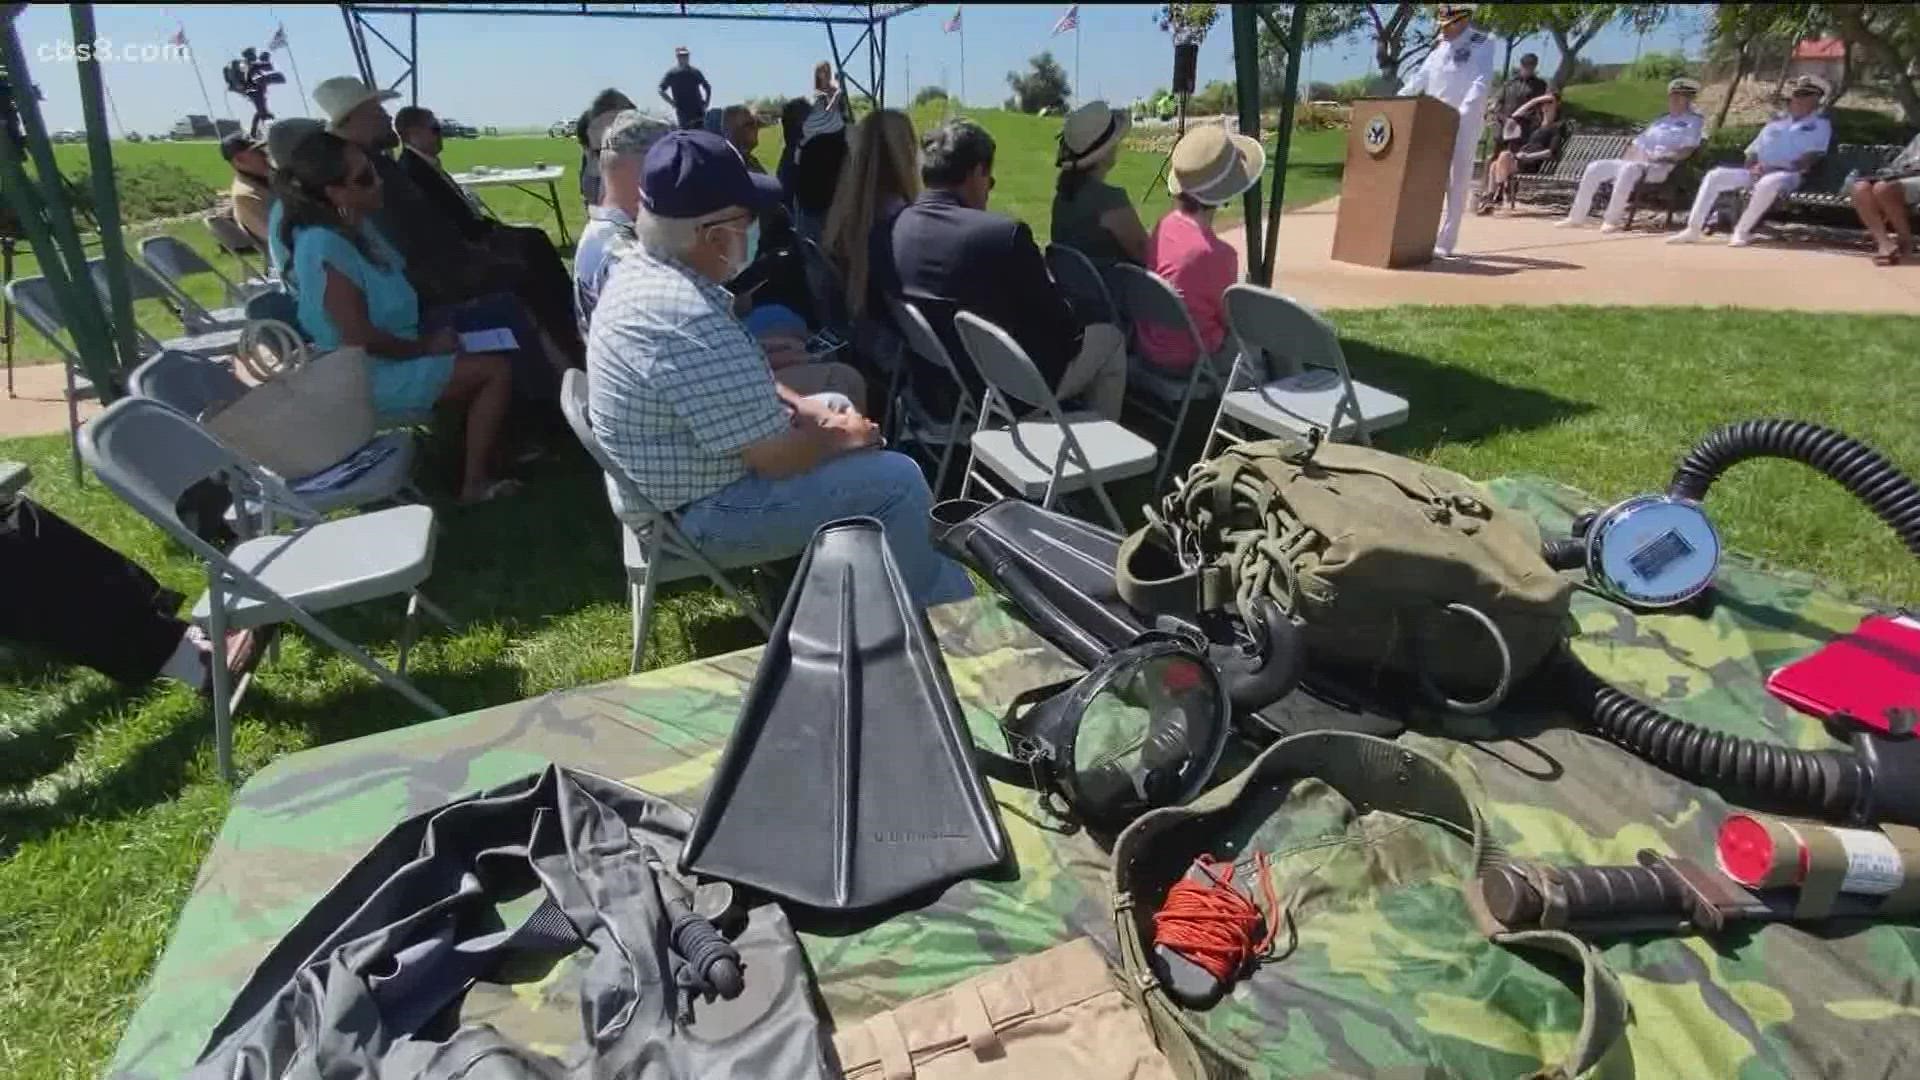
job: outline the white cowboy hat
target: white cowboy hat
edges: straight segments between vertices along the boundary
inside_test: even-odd
[[[1191,130],[1176,144],[1170,160],[1167,188],[1175,196],[1184,194],[1206,205],[1219,206],[1246,191],[1259,180],[1266,163],[1265,152],[1259,142],[1249,137],[1228,133],[1224,126],[1209,124]]]
[[[328,118],[330,128],[338,128],[355,109],[370,101],[388,101],[401,97],[396,91],[373,89],[354,76],[341,76],[327,79],[318,85],[313,93],[314,102]]]
[[[1102,161],[1116,153],[1122,137],[1130,127],[1131,118],[1127,110],[1110,107],[1105,101],[1095,100],[1079,107],[1064,118],[1055,165],[1066,168],[1084,169]]]

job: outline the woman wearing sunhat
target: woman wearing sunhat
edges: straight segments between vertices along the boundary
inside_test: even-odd
[[[1092,101],[1065,117],[1056,160],[1059,173],[1052,209],[1051,242],[1075,248],[1102,267],[1122,260],[1143,265],[1147,257],[1148,235],[1125,191],[1105,181],[1116,160],[1121,140],[1131,123],[1127,111],[1110,107],[1103,101]]]
[[[1176,205],[1156,226],[1149,241],[1148,267],[1171,284],[1182,297],[1209,355],[1222,375],[1232,358],[1224,305],[1224,291],[1238,280],[1238,253],[1214,233],[1213,222],[1217,210],[1258,182],[1266,162],[1263,148],[1255,139],[1227,132],[1223,126],[1209,125],[1190,130],[1175,147],[1169,163],[1168,189]],[[1135,326],[1140,353],[1152,364],[1173,372],[1186,373],[1198,359],[1192,338],[1182,329],[1161,326],[1142,321]]]

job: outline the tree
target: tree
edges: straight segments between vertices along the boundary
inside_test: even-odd
[[[1260,23],[1258,37],[1261,102],[1262,106],[1277,106],[1284,91],[1287,69],[1296,59],[1291,55],[1288,29],[1292,16],[1292,4],[1258,4],[1255,8]],[[1334,42],[1353,35],[1361,28],[1364,16],[1354,5],[1324,4],[1308,5],[1304,45],[1309,48]]]
[[[1048,50],[1030,59],[1031,70],[1027,73],[1009,72],[1006,79],[1013,92],[1012,107],[1020,112],[1037,113],[1046,108],[1064,109],[1071,92],[1065,71]]]
[[[1481,6],[1478,20],[1483,27],[1502,36],[1521,36],[1542,31],[1552,38],[1560,53],[1560,61],[1551,83],[1558,88],[1564,88],[1573,76],[1579,54],[1599,33],[1611,25],[1623,24],[1637,31],[1650,30],[1666,18],[1670,6],[1665,4],[1518,3]]]
[[[1857,46],[1861,57],[1886,84],[1894,99],[1900,104],[1904,121],[1910,125],[1920,125],[1920,86],[1915,85],[1915,62],[1920,59],[1920,8],[1912,4],[1826,4],[1842,37],[1851,46]]]
[[[930,85],[921,88],[915,95],[912,102],[916,106],[938,101],[943,101],[949,98],[948,92],[942,87],[934,85]]]
[[[1221,13],[1217,4],[1203,3],[1199,4],[1161,4],[1155,16],[1156,25],[1164,32],[1170,33],[1174,38],[1176,44],[1199,44],[1217,22]]]
[[[1770,44],[1793,39],[1807,26],[1810,10],[1821,5],[1805,4],[1723,4],[1715,7],[1709,33],[1709,52],[1714,59],[1735,61],[1734,74],[1713,123],[1715,131],[1723,126],[1741,81],[1751,74],[1762,51]]]
[[[1204,116],[1236,113],[1238,99],[1235,85],[1230,82],[1217,80],[1209,83],[1190,98],[1189,115]]]

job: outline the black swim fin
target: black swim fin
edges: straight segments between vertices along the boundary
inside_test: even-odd
[[[1093,667],[1110,652],[1127,645],[1152,626],[1121,600],[1113,574],[1122,538],[1109,530],[1021,500],[1009,499],[990,504],[956,498],[933,506],[931,513],[935,543],[982,574],[1026,613],[1033,628],[1084,666]]]
[[[855,518],[822,525],[804,555],[680,860],[680,870],[745,885],[812,908],[840,911],[877,907],[929,888],[990,870],[1007,859],[1007,839],[976,765],[965,721],[925,612],[908,595],[878,520]]]

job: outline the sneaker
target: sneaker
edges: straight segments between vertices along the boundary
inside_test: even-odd
[[[1729,238],[1728,247],[1744,247],[1751,246],[1753,240],[1751,236],[1736,233]]]
[[[1698,242],[1701,238],[1701,233],[1691,229],[1685,229],[1667,238],[1665,242],[1669,244],[1688,244]]]
[[[1624,227],[1622,224],[1615,222],[1604,222],[1599,231],[1603,234],[1614,234],[1623,231]]]
[[[1583,226],[1586,222],[1569,217],[1560,220],[1554,224],[1554,227],[1560,229],[1570,229],[1579,228]]]
[[[1446,261],[1456,258],[1455,252],[1449,248],[1437,248],[1433,251],[1433,257],[1435,260]]]

